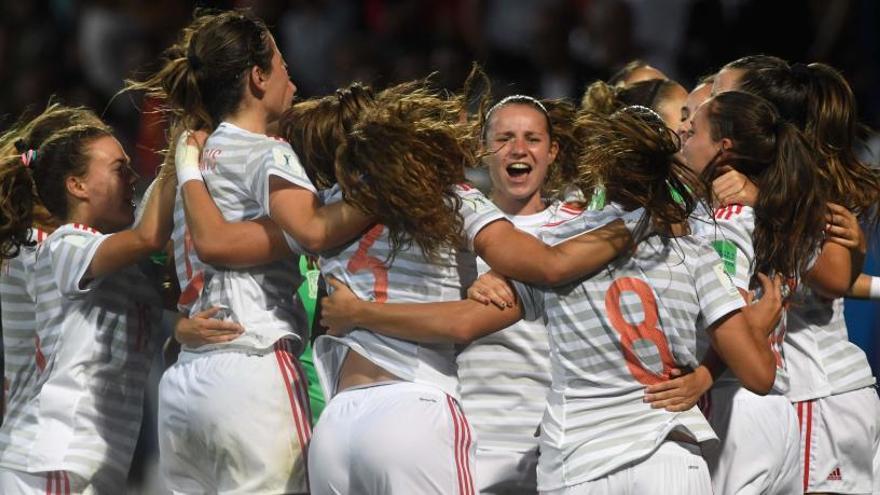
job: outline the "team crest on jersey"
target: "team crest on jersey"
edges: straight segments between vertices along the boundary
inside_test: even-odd
[[[477,214],[481,214],[497,210],[497,207],[481,194],[473,194],[461,197],[462,201],[466,204]]]
[[[279,166],[283,166],[285,170],[290,170],[294,168],[294,164],[296,164],[295,156],[289,151],[279,147],[275,147],[272,151],[273,155],[273,160],[275,164]]]
[[[713,266],[713,270],[719,282],[722,286],[729,294],[733,295],[738,294],[738,290],[731,280],[730,277],[725,270],[724,263],[718,263]]]

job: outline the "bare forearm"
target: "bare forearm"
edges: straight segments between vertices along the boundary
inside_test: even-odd
[[[749,324],[743,316],[738,312],[726,318],[710,332],[713,348],[717,351],[718,355],[745,387],[758,394],[767,394],[771,389],[775,380],[776,366],[775,356],[772,354],[767,337],[761,338],[750,328]]]
[[[201,260],[208,263],[230,267],[243,267],[259,265],[291,256],[291,252],[284,237],[282,229],[269,218],[263,218],[251,221],[235,222],[227,222],[211,197],[203,182],[193,180],[185,183],[182,189],[187,225],[196,252]]]
[[[872,285],[875,277],[862,273],[858,277],[848,292],[846,297],[861,299],[873,299],[877,297],[877,294],[872,294]]]
[[[538,285],[560,285],[588,275],[602,268],[630,246],[632,237],[622,221],[615,221],[602,228],[585,233],[552,247],[525,233],[517,230],[505,222],[496,222],[487,227],[485,240],[482,231],[475,244],[478,254],[497,272],[510,278]]]
[[[88,272],[88,278],[97,278],[137,262],[154,252],[162,250],[170,237],[172,225],[172,215],[176,182],[174,178],[161,178],[144,206],[144,212],[139,222],[132,228],[111,235],[101,243],[92,259]]]
[[[317,252],[338,247],[360,235],[371,224],[371,218],[344,200],[321,207],[317,209],[311,223],[311,227],[314,232],[321,232],[320,237],[316,240],[318,244],[313,246]]]
[[[860,264],[856,267],[852,263],[860,263],[859,256],[853,255],[852,250],[831,242],[825,242],[813,267],[806,275],[806,283],[821,296],[831,299],[843,297],[849,290],[861,269]]]
[[[363,301],[356,303],[352,313],[352,322],[358,327],[366,328],[378,333],[403,339],[429,343],[442,343],[446,342],[467,343],[482,336],[504,328],[520,319],[520,307],[502,309],[492,306],[486,306],[470,300],[436,303],[388,303],[382,304]]]

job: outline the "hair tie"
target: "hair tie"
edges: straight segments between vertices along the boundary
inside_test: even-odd
[[[186,58],[189,65],[193,70],[199,70],[203,65],[202,61],[195,52],[194,46],[191,43],[188,48]]]
[[[16,149],[19,153],[23,153],[27,152],[29,148],[26,143],[23,139],[19,138],[14,143],[14,145]]]
[[[780,118],[773,123],[772,128],[773,131],[776,137],[778,138],[778,137],[788,123],[786,120]]]
[[[22,163],[26,168],[30,168],[37,158],[37,151],[33,149],[30,149],[25,152],[21,154],[21,159]]]

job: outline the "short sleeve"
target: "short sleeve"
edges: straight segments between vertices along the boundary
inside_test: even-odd
[[[544,299],[544,291],[531,285],[511,279],[510,280],[521,302],[523,314],[523,319],[529,321],[534,321],[545,318]]]
[[[754,219],[750,208],[741,208],[737,214],[723,217],[717,220],[714,236],[709,238],[712,242],[713,247],[723,261],[725,270],[730,276],[736,286],[744,290],[748,290],[752,274],[752,269],[754,257],[753,232]]]
[[[721,238],[710,242],[722,261],[724,270],[730,277],[735,286],[740,289],[748,291],[751,274],[751,261],[748,257],[746,251],[742,249],[741,245],[730,239]]]
[[[486,226],[491,223],[498,220],[506,220],[505,215],[487,198],[477,189],[466,185],[465,185],[455,186],[455,192],[461,199],[461,206],[459,211],[463,219],[463,230],[467,241],[467,245],[469,249],[473,250],[474,240],[479,232]]]
[[[706,328],[710,327],[716,322],[728,314],[745,306],[745,302],[739,291],[724,268],[724,263],[714,249],[709,245],[708,241],[702,240],[698,246],[698,258],[692,266],[696,292],[699,300],[700,310]]]
[[[318,195],[317,190],[308,177],[301,163],[291,147],[287,142],[272,140],[266,148],[259,151],[253,158],[256,162],[251,179],[250,191],[251,197],[257,200],[265,212],[269,214],[269,178],[275,176]]]
[[[84,278],[98,248],[110,235],[97,234],[73,229],[58,233],[57,237],[45,243],[45,247],[50,251],[53,277],[61,294],[66,297],[73,297],[86,294],[101,281],[99,280],[89,281],[85,284]]]

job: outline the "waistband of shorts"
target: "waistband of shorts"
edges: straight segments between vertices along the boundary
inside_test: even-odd
[[[669,437],[668,436],[661,446],[665,444],[668,446],[675,445],[684,449],[693,454],[698,456],[702,456],[702,450],[699,444],[695,443],[693,440],[685,441],[675,440]]]
[[[178,356],[178,362],[184,363],[205,357],[231,353],[258,356],[274,353],[278,344],[285,339],[280,339],[272,345],[264,348],[258,348],[231,344],[220,347],[213,346],[204,350],[199,350],[199,348],[182,348]],[[298,345],[294,340],[293,344]]]
[[[428,384],[403,380],[385,380],[376,382],[353,386],[337,393],[336,395],[341,395],[350,392],[357,392],[380,387],[387,390],[387,388],[392,386],[401,391],[415,391],[421,393],[433,393],[439,396],[447,396],[448,394],[438,387]]]
[[[343,394],[350,391],[355,391],[384,386],[402,383],[408,383],[401,380],[386,380],[384,381],[374,382],[351,386],[341,391],[337,392],[337,395]]]

